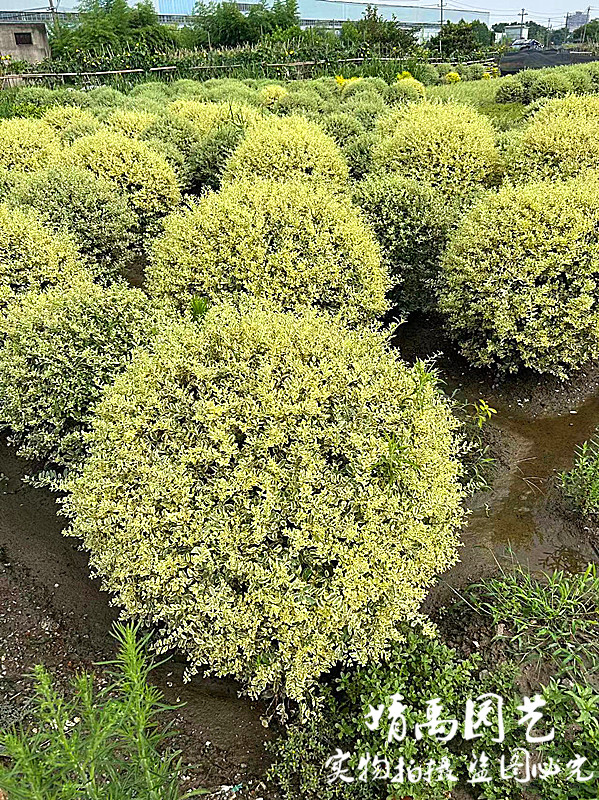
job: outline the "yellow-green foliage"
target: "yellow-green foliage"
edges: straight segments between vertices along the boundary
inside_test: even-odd
[[[271,84],[264,87],[260,92],[260,101],[262,105],[269,107],[273,106],[283,97],[289,93],[283,86],[276,84]]]
[[[157,120],[157,115],[144,110],[135,110],[127,108],[118,108],[109,115],[105,120],[105,124],[109,127],[127,136],[135,138],[141,136]]]
[[[441,309],[446,315],[450,332],[459,341],[462,351],[473,364],[481,366],[496,365],[502,370],[514,371],[523,366],[561,376],[597,356],[599,345],[599,242],[597,235],[599,224],[599,177],[591,173],[570,181],[532,183],[517,187],[507,186],[483,199],[465,215],[450,243],[442,263]]]
[[[192,122],[201,135],[207,135],[214,129],[228,122],[234,122],[245,128],[255,123],[260,117],[260,111],[250,106],[234,102],[211,103],[185,99],[179,99],[171,103],[167,108],[170,112]]]
[[[406,77],[398,76],[398,81],[392,85],[386,87],[383,95],[386,102],[389,103],[416,101],[423,99],[427,93],[424,84],[410,76]]]
[[[85,450],[84,434],[90,423],[93,405],[99,400],[103,388],[128,362],[133,348],[145,342],[149,337],[151,328],[147,297],[139,290],[122,285],[103,287],[96,284],[87,276],[82,275],[67,288],[61,286],[42,292],[28,291],[10,305],[5,315],[0,316],[0,427],[10,429],[12,442],[18,445],[22,456],[63,466],[81,458]]]
[[[564,178],[571,177],[588,168],[599,168],[599,98],[595,97],[571,95],[562,99],[549,100],[537,111],[528,125],[514,137],[513,146],[507,153],[506,162],[508,173],[515,181],[539,178]]]
[[[466,194],[474,188],[492,183],[495,179],[498,166],[498,153],[495,146],[494,131],[490,120],[469,106],[451,102],[445,103],[424,101],[401,106],[378,121],[378,130],[380,138],[373,152],[374,169],[383,173],[395,171],[414,178],[427,181],[443,190],[447,195]]]
[[[314,182],[324,182],[335,188],[344,187],[348,177],[348,168],[341,152],[333,140],[322,131],[318,125],[302,117],[289,116],[284,118],[267,118],[253,127],[230,159],[223,180],[229,182],[236,179],[258,177],[284,179],[299,177]]]
[[[96,175],[112,182],[126,197],[140,221],[143,230],[169,212],[180,200],[180,194],[175,173],[162,156],[156,153],[148,144],[108,130],[102,130],[95,134],[78,139],[70,146],[65,157],[69,163],[87,169]]]
[[[354,324],[371,322],[386,310],[387,275],[381,265],[378,247],[369,229],[347,199],[332,196],[327,187],[297,181],[284,183],[260,179],[236,181],[217,193],[208,194],[194,206],[165,220],[165,233],[153,242],[147,276],[148,291],[155,296],[175,298],[180,308],[190,308],[192,297],[199,295],[214,300],[238,301],[248,295],[262,298],[285,310],[304,309],[311,306],[340,316]]]
[[[8,169],[14,172],[27,172],[42,168],[58,157],[60,150],[60,142],[55,132],[41,120],[35,119],[14,118],[0,121],[0,168]]]
[[[31,208],[38,211],[44,222],[44,226],[60,235],[72,236],[81,254],[87,257],[89,267],[100,279],[112,278],[129,256],[128,248],[132,243],[137,220],[130,208],[125,197],[115,191],[112,184],[84,169],[67,165],[56,165],[50,168],[21,176],[6,202],[24,209]]]
[[[0,208],[0,306],[9,298],[12,292],[18,292],[31,288],[42,288],[67,280],[81,269],[80,257],[75,244],[68,234],[64,232],[59,235],[44,227],[41,219],[34,211],[16,209],[1,203]]]
[[[354,199],[369,221],[380,244],[384,263],[387,267],[393,283],[391,298],[402,310],[426,309],[434,306],[441,254],[446,246],[448,233],[453,220],[452,210],[446,200],[428,184],[392,173],[383,176],[374,175],[356,184],[354,192]]]
[[[162,647],[182,649],[189,656],[191,671],[208,664],[214,673],[238,677],[254,695],[267,687],[301,701],[321,674],[337,663],[377,661],[391,641],[401,638],[397,623],[419,619],[419,608],[434,577],[456,561],[457,530],[462,519],[452,415],[422,363],[409,368],[386,345],[383,335],[367,330],[352,332],[312,312],[299,316],[254,309],[244,314],[222,305],[211,309],[200,324],[180,324],[165,331],[150,353],[139,353],[98,405],[88,458],[79,477],[70,480],[67,511],[74,516],[73,532],[91,552],[92,563],[127,613],[159,626]]]
[[[98,128],[100,124],[99,120],[90,112],[77,106],[54,106],[47,111],[43,116],[43,120],[55,133],[63,142],[70,142],[79,137],[94,133]]]

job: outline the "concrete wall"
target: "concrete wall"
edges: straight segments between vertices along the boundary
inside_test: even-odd
[[[0,54],[9,55],[15,60],[24,60],[30,63],[37,63],[50,55],[46,26],[42,23],[16,23],[0,22]],[[17,44],[17,39],[31,37],[31,44]]]

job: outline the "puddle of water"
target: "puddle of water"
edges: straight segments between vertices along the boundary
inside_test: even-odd
[[[515,445],[516,457],[508,472],[499,476],[491,490],[476,498],[471,505],[471,515],[462,539],[468,549],[476,548],[467,560],[471,569],[479,559],[484,566],[505,557],[508,550],[513,550],[516,559],[534,570],[566,569],[579,572],[591,561],[597,561],[597,555],[574,521],[561,514],[548,497],[558,472],[571,468],[577,446],[592,435],[599,424],[599,395],[589,399],[571,413],[545,418],[527,418],[524,414],[495,405],[498,412],[493,424]]]

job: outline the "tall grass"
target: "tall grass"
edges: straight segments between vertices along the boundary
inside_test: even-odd
[[[80,674],[74,679],[70,696],[65,698],[56,688],[47,670],[41,666],[34,668],[35,691],[29,710],[28,723],[0,735],[0,787],[11,800],[166,800],[178,800],[182,797],[179,786],[181,764],[179,754],[166,747],[168,731],[160,725],[160,714],[170,708],[163,704],[159,690],[149,684],[149,675],[153,667],[146,656],[147,638],[139,638],[134,626],[117,626],[115,635],[119,644],[119,651],[115,661],[108,665],[111,680],[106,687],[97,689],[92,674]],[[185,798],[196,796],[199,790],[186,794]]]

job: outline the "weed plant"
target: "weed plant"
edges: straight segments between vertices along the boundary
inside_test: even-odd
[[[579,446],[573,467],[569,472],[565,472],[560,475],[562,489],[566,499],[573,508],[584,516],[599,514],[599,439],[596,435]]]
[[[560,570],[536,578],[517,564],[510,572],[503,572],[500,577],[488,580],[473,587],[469,601],[482,614],[491,618],[493,625],[500,626],[497,637],[505,640],[509,652],[521,662],[546,663],[558,677],[565,676],[584,681],[599,676],[599,578],[595,565],[591,565],[581,574],[570,574]]]
[[[167,748],[168,731],[159,722],[160,714],[173,708],[164,704],[159,690],[149,684],[149,676],[153,666],[146,656],[148,637],[138,637],[136,627],[117,625],[114,633],[120,648],[115,659],[109,666],[110,681],[105,687],[97,688],[92,674],[83,673],[74,678],[71,697],[64,697],[55,686],[52,677],[42,665],[34,669],[35,691],[29,710],[29,723],[0,734],[0,786],[11,800],[160,800],[175,800],[182,797],[179,787],[181,763],[179,753]],[[185,798],[196,796],[200,790],[185,794]]]

